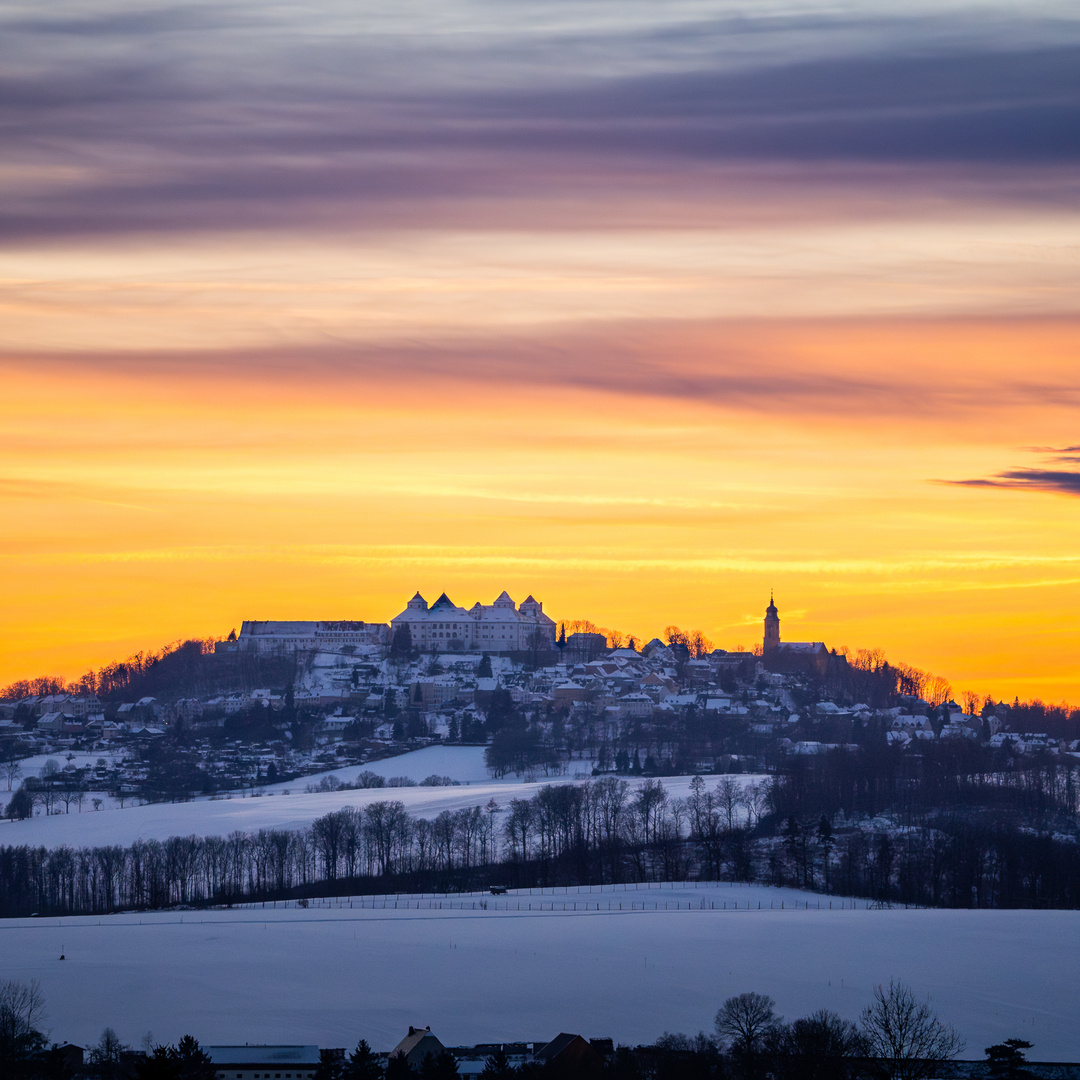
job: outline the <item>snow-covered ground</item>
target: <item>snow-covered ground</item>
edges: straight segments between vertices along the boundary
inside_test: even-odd
[[[332,776],[343,782],[353,784],[360,773],[371,772],[388,779],[396,777],[406,777],[418,783],[431,776],[447,777],[462,784],[491,783],[491,778],[484,761],[485,746],[432,746],[392,757],[315,774],[296,781],[265,785],[259,789],[266,792],[297,791],[326,777]],[[579,772],[591,773],[592,762],[576,761],[570,763],[569,775]],[[507,783],[520,783],[521,779],[512,775],[501,779]]]
[[[42,770],[49,761],[54,762],[62,771],[69,763],[76,768],[94,767],[101,759],[111,768],[129,755],[124,751],[105,750],[87,751],[73,751],[63,750],[47,754],[40,754],[18,760],[21,771],[16,783],[27,777],[40,775]]]
[[[970,1057],[982,1057],[982,1048],[1014,1035],[1034,1042],[1033,1059],[1080,1059],[1076,1009],[1080,996],[1080,913],[1063,911],[817,910],[822,897],[755,886],[654,886],[451,898],[447,900],[398,900],[399,909],[332,907],[257,909],[0,922],[0,979],[38,979],[45,995],[52,1038],[88,1044],[109,1024],[129,1043],[138,1044],[148,1030],[158,1042],[190,1032],[204,1043],[293,1042],[352,1047],[361,1036],[382,1050],[396,1044],[411,1024],[428,1024],[447,1045],[502,1040],[544,1041],[565,1030],[627,1042],[650,1041],[666,1030],[711,1030],[715,1010],[726,997],[749,989],[769,994],[789,1020],[825,1006],[855,1020],[877,984],[899,977],[965,1036]],[[537,906],[579,904],[578,912],[537,910]]]
[[[7,804],[13,792],[27,778],[41,776],[46,765],[51,761],[61,772],[70,765],[77,769],[94,767],[103,759],[110,768],[118,764],[129,755],[123,750],[75,751],[64,751],[36,755],[19,760],[20,771],[14,780],[12,791],[7,790],[6,782],[0,792],[0,811]],[[119,808],[120,804],[109,791],[92,789],[85,792],[81,811],[77,808],[71,812],[78,814],[94,811],[94,801],[98,800],[103,810]]]
[[[412,816],[432,818],[442,811],[484,805],[493,797],[504,809],[512,798],[530,798],[547,783],[580,783],[573,773],[588,771],[587,763],[572,763],[569,776],[524,782],[512,776],[491,781],[483,763],[483,747],[432,747],[360,766],[350,766],[333,772],[341,781],[352,783],[360,772],[368,770],[388,778],[406,776],[419,782],[431,775],[448,776],[461,786],[441,787],[388,787],[309,793],[304,789],[328,774],[323,773],[258,789],[258,793],[173,803],[130,805],[121,810],[110,798],[101,812],[94,812],[88,795],[81,812],[36,817],[23,821],[0,820],[0,845],[72,846],[129,845],[135,840],[164,839],[175,835],[224,836],[235,830],[255,832],[261,828],[296,829],[306,827],[316,818],[347,805],[360,807],[383,800],[400,800]],[[692,777],[674,777],[661,780],[671,797],[686,797]],[[757,776],[743,775],[736,777],[743,785],[761,779]],[[632,791],[641,782],[630,780]]]
[[[0,821],[0,845],[73,846],[129,845],[138,839],[166,839],[171,836],[225,836],[236,830],[255,832],[262,828],[293,830],[308,826],[314,819],[347,806],[362,807],[376,801],[399,800],[414,817],[432,818],[442,811],[485,805],[492,797],[504,810],[512,798],[530,798],[547,783],[576,783],[573,779],[562,778],[532,783],[496,781],[451,787],[428,787],[376,788],[305,794],[292,784],[288,795],[281,794],[201,800],[184,803],[157,803],[110,810],[34,817],[24,821]],[[691,777],[672,777],[663,780],[670,797],[684,797],[689,793]],[[631,791],[639,783],[631,780]]]

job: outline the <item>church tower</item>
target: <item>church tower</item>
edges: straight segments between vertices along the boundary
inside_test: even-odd
[[[772,594],[770,594],[770,602],[766,610],[764,626],[763,654],[767,656],[777,651],[780,645],[780,621]]]

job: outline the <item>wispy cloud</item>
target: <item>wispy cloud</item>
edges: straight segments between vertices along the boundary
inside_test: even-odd
[[[1080,496],[1080,445],[1057,448],[1042,448],[1050,453],[1047,463],[1059,467],[1021,467],[1005,470],[987,478],[978,478],[950,481],[946,482],[954,485],[977,488],[1037,491],[1076,496]]]
[[[327,0],[316,10],[188,3],[135,14],[107,4],[90,5],[76,18],[23,7],[0,19],[0,123],[5,134],[0,235],[10,238],[341,223],[385,225],[388,205],[416,224],[483,199],[529,196],[554,200],[631,191],[645,176],[674,193],[701,183],[696,169],[799,164],[804,186],[826,167],[977,164],[983,170],[1072,166],[1080,162],[1080,35],[1072,23],[1026,15],[1022,25],[963,12],[945,17],[806,13],[798,18],[765,8],[753,18],[722,12],[706,20],[675,4],[669,13],[619,19],[568,5],[557,20],[526,4],[518,26],[462,5],[408,27],[369,11],[351,20]]]
[[[735,412],[763,412],[792,417],[941,419],[1012,413],[1018,408],[1049,410],[1075,408],[1080,395],[1069,372],[1046,360],[1023,378],[1011,371],[990,377],[991,360],[943,367],[940,357],[958,350],[985,347],[984,339],[995,334],[1004,348],[1025,341],[1033,357],[1043,334],[1075,338],[1075,326],[1034,320],[965,323],[867,320],[851,328],[830,320],[794,320],[780,330],[763,319],[731,323],[639,319],[605,323],[597,327],[561,327],[397,339],[242,348],[138,349],[111,351],[0,352],[0,371],[55,371],[57,379],[111,377],[137,381],[164,380],[181,392],[186,385],[199,401],[211,386],[242,385],[247,398],[265,407],[285,399],[294,411],[304,399],[324,416],[329,403],[358,400],[443,400],[459,404],[493,400],[513,389],[534,387],[555,392],[592,392],[624,398],[706,404]],[[960,483],[1001,485],[1009,478],[1003,478]],[[881,357],[873,366],[863,362],[867,350]]]

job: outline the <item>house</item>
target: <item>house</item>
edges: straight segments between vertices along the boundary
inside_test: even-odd
[[[59,734],[62,730],[65,718],[65,714],[58,711],[43,713],[37,724],[37,730],[43,733],[55,734]]]
[[[456,1058],[460,1080],[481,1080],[489,1058],[501,1056],[505,1059],[506,1066],[511,1069],[518,1069],[533,1062],[533,1044],[517,1043],[513,1044],[482,1044],[471,1047],[452,1048],[450,1052]]]
[[[589,1071],[602,1069],[604,1062],[602,1055],[597,1049],[580,1035],[564,1032],[535,1052],[535,1057],[542,1065],[552,1065],[560,1069],[570,1068],[576,1071]]]
[[[312,1080],[320,1060],[319,1047],[312,1045],[244,1045],[240,1046],[207,1046],[203,1048],[215,1068],[217,1080]]]
[[[430,1027],[419,1028],[410,1025],[408,1033],[390,1053],[389,1058],[403,1057],[410,1069],[419,1070],[425,1058],[429,1056],[436,1058],[447,1050],[438,1038],[431,1034]]]

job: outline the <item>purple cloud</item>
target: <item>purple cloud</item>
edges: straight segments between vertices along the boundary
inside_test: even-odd
[[[829,19],[676,22],[623,30],[614,20],[603,35],[569,19],[564,35],[462,33],[449,42],[435,34],[313,33],[299,11],[224,6],[208,9],[182,5],[139,14],[103,7],[78,18],[29,11],[0,21],[0,116],[5,160],[31,179],[9,179],[0,212],[0,235],[8,240],[55,236],[348,222],[357,226],[426,221],[452,207],[517,198],[564,200],[586,191],[603,202],[642,181],[674,195],[700,182],[701,168],[794,166],[804,187],[817,167],[850,172],[885,165],[946,169],[960,164],[1008,177],[1004,190],[1024,198],[1016,170],[1057,169],[1054,197],[1072,206],[1080,203],[1076,184],[1059,175],[1080,163],[1080,45],[1025,18],[1023,47],[1013,47],[1007,25],[980,42],[972,29],[910,19],[839,24]],[[935,29],[958,46],[920,40]],[[882,45],[885,29],[899,44]]]
[[[1080,496],[1080,469],[1020,467],[1000,472],[989,478],[948,481],[952,485],[982,488],[997,488],[1013,490],[1032,490]],[[1069,465],[1080,466],[1080,445],[1060,448],[1042,448],[1049,452],[1051,461],[1058,465]]]

